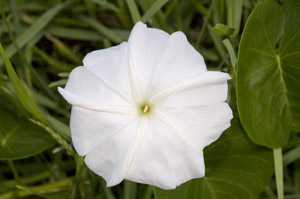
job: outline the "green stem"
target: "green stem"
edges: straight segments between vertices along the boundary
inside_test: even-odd
[[[25,190],[21,185],[22,190],[18,192],[18,197],[24,197],[34,195],[38,193],[39,195],[42,191],[43,194],[57,192],[65,190],[73,183],[74,179],[74,177],[71,177],[63,179],[62,180],[47,184],[35,186],[33,187],[27,188],[27,190]],[[14,192],[10,191],[5,193],[0,194],[0,198],[2,199],[6,199],[10,198],[13,193]]]
[[[278,199],[284,199],[283,177],[283,172],[282,155],[282,149],[280,148],[276,148],[278,149],[273,149],[274,160],[275,170],[276,181],[277,191]]]
[[[216,0],[212,0],[212,2],[209,8],[207,15],[205,16],[204,23],[202,27],[198,37],[197,40],[196,44],[196,48],[198,48],[199,45],[203,36],[205,30],[208,23],[208,21],[212,12],[212,11],[215,6]]]
[[[29,119],[31,122],[39,126],[47,131],[55,140],[65,148],[68,154],[73,156],[75,153],[73,149],[70,145],[63,137],[50,127],[37,120],[31,119]]]
[[[13,161],[12,160],[8,160],[9,165],[15,179],[18,184],[20,183],[20,178],[17,170],[15,166]]]
[[[18,184],[26,185],[27,184],[38,182],[42,180],[44,180],[50,177],[50,173],[47,171],[43,171],[45,172],[38,173],[34,175],[30,176],[28,176],[20,178],[20,182],[16,182],[18,181],[16,179],[12,180],[7,180],[0,184],[1,187],[13,188],[14,187]]]

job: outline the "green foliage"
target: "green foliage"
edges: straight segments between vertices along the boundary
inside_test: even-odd
[[[15,116],[9,112],[3,109],[0,109],[0,160],[16,159],[25,158],[34,155],[43,151],[53,146],[55,142],[47,132],[40,128],[23,118],[19,118]]]
[[[203,199],[222,199],[233,198],[254,199],[258,197],[273,173],[272,154],[271,150],[253,144],[249,139],[243,129],[238,119],[234,117],[230,128],[226,130],[218,141],[207,147],[204,151],[205,156],[206,172],[205,177],[188,182],[173,191],[166,191],[156,188],[155,193],[157,199],[188,199],[192,198]]]
[[[300,62],[299,58],[300,46],[300,25],[299,21],[300,13],[300,2],[295,0],[285,1],[282,6],[273,1],[265,1],[256,7],[249,18],[241,39],[239,53],[237,77],[237,93],[239,113],[244,127],[248,134],[254,142],[273,148],[281,147],[287,144],[291,130],[299,131],[300,119],[300,107],[299,103],[300,99]]]
[[[231,27],[227,26],[223,24],[218,24],[220,23],[216,24],[216,26],[212,28],[213,31],[222,36],[229,36],[234,33],[235,29]]]
[[[34,115],[36,117],[40,120],[45,122],[45,120],[42,114],[34,101],[29,95],[28,93],[23,86],[18,78],[16,73],[7,56],[1,44],[0,45],[0,54],[5,64],[6,69],[13,86],[17,96],[21,103],[27,111]]]
[[[6,50],[8,58],[10,58],[17,52],[18,48],[22,48],[23,47],[31,40],[35,37],[36,37],[39,32],[47,25],[64,6],[64,4],[58,4],[54,6],[45,13],[29,28],[22,34],[17,38],[15,43],[13,43],[9,46],[8,46]],[[0,68],[3,63],[2,59],[1,61],[0,59]]]

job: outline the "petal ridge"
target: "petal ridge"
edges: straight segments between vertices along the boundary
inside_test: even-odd
[[[89,53],[84,57],[83,61],[84,67],[88,68],[94,74],[97,76],[110,87],[119,93],[129,101],[133,104],[134,102],[131,97],[131,93],[132,93],[128,77],[128,42],[122,42],[121,44],[105,49],[96,50]]]
[[[127,161],[126,166],[124,173],[124,178],[126,178],[128,174],[128,172],[134,160],[136,154],[144,137],[147,132],[149,126],[150,118],[148,117],[142,117],[139,122],[138,127],[135,134],[134,139],[134,141],[131,149],[130,150],[129,157]]]
[[[85,67],[85,68],[97,77],[100,78],[98,79],[102,81],[100,82],[102,82],[117,94],[129,103],[132,104],[132,103],[126,96],[116,89],[110,85],[110,84],[103,80],[103,78],[90,69],[88,68],[90,67]]]
[[[123,132],[121,131],[132,123],[134,122],[135,118],[133,119],[126,124],[122,126],[117,130],[115,132],[108,135],[103,139],[98,142],[97,143],[94,148],[90,149],[92,150],[98,146],[105,142],[113,136],[116,136],[114,135],[121,133],[119,132]]]
[[[196,83],[196,87],[201,87],[213,84],[215,85],[222,84],[227,84],[227,80],[231,78],[230,77],[227,73],[206,71],[208,72],[200,73],[196,74],[185,79],[177,83],[157,92],[149,98],[152,100],[157,104],[161,103],[161,102],[179,92]],[[217,81],[216,78],[220,78]]]
[[[138,110],[132,106],[125,106],[119,105],[121,106],[113,105],[108,105],[102,106],[104,105],[98,105],[86,99],[71,92],[60,87],[58,89],[61,95],[73,106],[88,110],[95,111],[111,113],[124,114],[134,115],[138,114]],[[86,103],[77,103],[80,101],[84,102]]]
[[[150,89],[148,89],[152,92],[147,95],[150,96],[159,91],[190,77],[196,74],[200,73],[200,74],[207,71],[202,55],[197,51],[193,47],[188,41],[186,37],[182,32],[178,31],[170,35],[166,46],[158,63],[155,67],[154,73],[156,74],[151,76],[151,80]]]
[[[105,137],[115,133],[120,129],[128,124],[132,123],[136,117],[132,115],[125,115],[103,112],[93,111],[74,106],[72,107],[70,123],[71,133],[73,143],[76,150],[80,156],[85,155],[98,145],[101,140],[105,139]]]
[[[128,61],[129,73],[129,77],[132,90],[133,99],[134,99],[136,104],[140,103],[145,100],[144,99],[143,90],[142,92],[140,81],[138,76],[137,73],[135,66],[130,56],[130,52],[128,52],[129,54]]]
[[[133,103],[129,100],[122,97],[119,92],[117,92],[104,82],[102,80],[98,75],[91,71],[87,67],[79,66],[74,69],[70,74],[68,81],[64,89],[85,99],[85,103],[89,103],[87,101],[93,102],[93,104],[109,105],[113,104],[118,105],[128,105]],[[69,100],[77,100],[70,97]]]
[[[153,99],[154,103],[158,104],[161,101],[173,94],[179,91],[184,88],[187,84],[195,79],[200,74],[196,74],[192,76],[187,78],[187,79],[180,81],[173,85],[162,90],[158,92],[153,94],[150,98],[151,102]]]
[[[176,133],[185,138],[195,144],[202,149],[204,148],[200,142],[189,132],[181,126],[177,126],[180,124],[175,118],[170,116],[163,112],[158,110],[156,110],[154,111],[155,117],[168,126],[175,130]]]
[[[126,165],[126,160],[128,159],[130,146],[132,145],[134,138],[134,133],[133,133],[136,129],[138,125],[139,119],[135,117],[135,120],[133,120],[119,131],[119,132],[114,134],[100,144],[86,155],[85,160],[86,165],[94,172],[103,177],[106,182],[108,187],[113,186],[120,183],[124,178],[124,172]]]
[[[161,30],[154,28],[148,28],[145,23],[139,22],[133,27],[132,31],[128,40],[128,47],[129,57],[135,68],[136,73],[138,76],[141,89],[143,91],[143,95],[146,95],[153,71],[153,70],[157,65],[158,61],[159,62],[167,42],[170,36],[169,34]]]

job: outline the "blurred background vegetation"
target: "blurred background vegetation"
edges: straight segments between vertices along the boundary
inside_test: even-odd
[[[97,49],[107,48],[127,40],[133,25],[140,20],[152,27],[158,28],[170,33],[181,31],[186,34],[191,44],[204,56],[209,70],[217,70],[227,72],[234,78],[235,56],[243,28],[250,13],[259,0],[121,0],[71,0],[67,1],[53,0],[44,1],[40,0],[1,0],[0,9],[1,14],[0,23],[0,41],[20,80],[13,81],[9,80],[4,64],[5,60],[0,59],[0,198],[107,198],[131,199],[135,198],[146,199],[155,198],[151,187],[126,181],[119,185],[112,188],[106,188],[102,178],[94,174],[85,167],[82,158],[77,156],[70,145],[70,131],[68,125],[70,113],[70,107],[57,92],[57,87],[62,86],[66,83],[69,72],[77,66],[82,65],[82,59],[87,53]],[[285,168],[287,178],[286,191],[294,192],[293,186],[299,186],[300,181],[292,179],[300,178],[299,171],[299,164],[294,164],[290,167],[297,172],[291,173]],[[261,197],[265,198],[275,197],[274,186],[274,179]],[[234,109],[236,103],[234,89],[231,89],[229,100]],[[230,83],[230,88],[235,88],[234,81]],[[5,133],[3,129],[10,129],[9,133]]]

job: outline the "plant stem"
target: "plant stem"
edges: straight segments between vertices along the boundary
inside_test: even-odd
[[[203,36],[205,30],[208,23],[208,21],[212,12],[212,11],[215,6],[216,1],[214,0],[212,0],[212,1],[209,8],[207,15],[205,16],[204,23],[198,36],[196,43],[196,47],[197,49],[199,45]]]
[[[74,177],[71,177],[63,179],[62,180],[47,184],[41,185],[36,186],[28,188],[28,190],[23,190],[19,191],[18,196],[19,197],[24,197],[34,195],[37,193],[41,193],[44,194],[62,191],[67,189],[73,182],[74,181]],[[2,193],[0,196],[1,199],[9,199],[13,193],[12,191],[8,191],[10,192]]]
[[[20,182],[20,178],[17,170],[15,166],[13,161],[12,160],[8,160],[8,162],[14,177],[16,182],[19,184]]]
[[[277,191],[278,199],[284,199],[283,176],[283,172],[282,155],[282,149],[280,148],[276,148],[278,149],[273,149],[274,161],[275,171],[276,181]]]
[[[38,173],[34,175],[30,176],[28,176],[20,178],[20,181],[18,182],[15,180],[7,180],[2,183],[0,183],[0,186],[9,188],[13,188],[14,187],[18,184],[26,185],[27,184],[38,182],[42,180],[46,179],[50,177],[50,173],[47,171],[43,171],[45,172]]]

